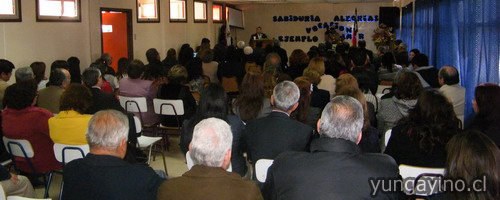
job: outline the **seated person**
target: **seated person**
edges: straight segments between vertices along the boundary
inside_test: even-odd
[[[268,116],[271,111],[271,107],[269,99],[265,97],[265,91],[263,81],[263,77],[260,73],[252,72],[248,72],[244,77],[240,89],[240,93],[233,103],[233,111],[240,119],[246,123],[254,119]]]
[[[330,100],[330,95],[329,91],[322,89],[318,88],[318,84],[319,84],[321,79],[319,78],[321,77],[319,72],[312,68],[306,68],[303,73],[303,75],[309,79],[311,81],[312,85],[311,101],[310,104],[313,107],[320,108],[318,109],[322,110]]]
[[[167,126],[181,126],[184,119],[189,119],[193,115],[196,110],[196,101],[190,91],[189,87],[185,85],[188,75],[186,68],[180,65],[174,65],[167,74],[168,82],[169,83],[161,85],[158,94],[158,98],[163,99],[168,99],[175,100],[179,99],[183,101],[184,115],[179,116],[179,125],[175,116],[163,116],[161,121],[162,125]]]
[[[63,175],[64,187],[62,195],[65,199],[104,199],[108,200],[137,199],[152,200],[156,199],[157,189],[164,180],[156,174],[154,170],[147,166],[139,164],[131,164],[123,160],[127,150],[128,120],[126,116],[120,112],[113,110],[105,110],[97,113],[93,116],[89,122],[88,131],[86,135],[90,148],[90,152],[85,158],[74,160],[65,166]]]
[[[147,108],[147,112],[142,111],[142,113],[133,113],[137,115],[142,115],[142,123],[150,125],[158,122],[158,117],[155,113],[153,104],[153,100],[157,94],[157,88],[153,87],[153,81],[140,79],[144,74],[145,67],[141,60],[133,60],[128,67],[128,77],[124,78],[119,81],[121,87],[120,90],[120,95],[128,97],[146,97]]]
[[[290,114],[298,107],[298,103],[300,92],[296,84],[290,81],[285,81],[275,86],[271,100],[273,106],[273,110],[269,116],[250,121],[246,126],[244,133],[244,139],[246,143],[246,151],[250,159],[254,165],[260,159],[273,159],[281,153],[288,151],[307,151],[312,137],[313,129],[309,126],[290,118]]]
[[[472,105],[475,115],[471,122],[467,128],[470,129],[475,129],[481,131],[492,139],[496,143],[497,147],[500,147],[500,128],[499,124],[500,116],[500,104],[492,102],[500,102],[500,86],[492,83],[488,83],[479,85],[475,88],[474,97]]]
[[[82,81],[85,86],[91,91],[92,95],[92,105],[86,110],[85,114],[93,114],[99,111],[107,109],[112,109],[124,112],[124,110],[121,106],[118,100],[112,93],[104,92],[100,89],[103,84],[103,80],[100,69],[93,67],[91,67],[84,70],[82,74]]]
[[[445,147],[447,143],[455,134],[459,132],[459,120],[454,113],[452,104],[440,92],[433,90],[422,91],[415,108],[409,110],[409,114],[400,121],[397,126],[392,129],[392,133],[385,151],[385,153],[393,157],[397,164],[403,164],[415,166],[441,168],[445,167],[446,155]]]
[[[235,199],[248,200],[263,199],[258,187],[254,182],[242,179],[239,175],[225,171],[230,166],[231,158],[231,150],[233,135],[232,137],[231,128],[225,121],[215,118],[209,118],[201,121],[194,127],[193,136],[190,146],[190,154],[195,164],[191,169],[180,177],[171,179],[163,183],[158,190],[158,200],[195,199]]]
[[[53,113],[59,113],[60,102],[60,98],[65,89],[68,87],[71,82],[71,77],[69,71],[65,69],[61,68],[57,68],[52,71],[50,75],[49,80],[45,88],[39,90],[38,94],[37,103],[38,107],[47,109]]]
[[[356,144],[362,139],[362,130],[364,118],[362,105],[355,98],[344,96],[337,96],[326,106],[318,123],[318,130],[321,137],[311,142],[310,152],[286,152],[276,157],[273,164],[268,170],[266,181],[264,185],[263,192],[265,199],[287,199],[291,200],[304,199],[397,199],[396,194],[390,193],[380,193],[372,198],[372,189],[368,182],[371,178],[398,178],[398,167],[391,157],[383,154],[375,153],[362,153],[360,149]]]
[[[0,194],[0,195],[13,196],[20,196],[30,198],[34,198],[36,194],[34,190],[32,185],[27,177],[21,175],[17,175],[13,173],[10,173],[8,169],[2,165],[0,165],[0,183],[5,193],[6,194]]]
[[[88,123],[92,115],[84,114],[86,109],[91,105],[92,97],[88,88],[80,84],[72,84],[65,90],[61,96],[60,113],[48,120],[49,126],[50,136],[53,142],[56,143],[71,145],[82,145],[87,144],[87,139],[84,137],[87,131]]]
[[[48,119],[54,115],[49,111],[42,108],[35,107],[37,90],[37,86],[35,80],[29,80],[13,84],[6,89],[5,94],[4,104],[6,107],[2,113],[2,129],[5,137],[13,139],[23,139],[29,141],[34,151],[34,157],[30,159],[37,173],[41,173],[50,172],[50,171],[60,169],[61,165],[55,158],[53,148],[53,143],[49,136]],[[33,173],[33,171],[26,160],[20,157],[16,157],[15,160],[17,168],[23,172],[28,173]]]

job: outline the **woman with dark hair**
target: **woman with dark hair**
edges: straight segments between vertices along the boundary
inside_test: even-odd
[[[471,122],[468,127],[468,129],[476,129],[481,131],[491,138],[495,143],[498,147],[500,144],[500,86],[490,83],[480,85],[475,88],[475,96],[472,102],[473,109],[476,114]]]
[[[299,77],[302,76],[304,69],[308,66],[309,62],[309,58],[308,56],[303,50],[299,49],[295,49],[291,54],[289,58],[289,66],[287,69],[286,73],[290,76],[292,80],[294,80]]]
[[[413,108],[417,104],[417,100],[422,90],[422,86],[418,78],[414,73],[410,72],[404,72],[398,76],[393,84],[392,91],[394,92],[394,96],[391,98],[382,99],[380,102],[380,105],[377,116],[377,121],[378,125],[377,127],[381,133],[385,133],[389,129],[393,128],[400,119],[408,115],[408,111]]]
[[[30,67],[32,70],[35,77],[36,78],[34,78],[38,86],[38,90],[40,90],[46,87],[47,81],[48,83],[47,77],[45,77],[46,66],[44,62],[33,62],[30,66]]]
[[[128,77],[128,67],[130,63],[129,59],[124,57],[123,57],[119,59],[117,65],[118,65],[118,69],[116,75],[116,77],[118,80],[119,81],[124,78],[127,77]]]
[[[306,76],[302,76],[295,79],[294,82],[299,88],[300,92],[299,104],[295,111],[291,112],[291,117],[296,120],[310,126],[314,129],[316,129],[317,121],[320,117],[321,113],[321,108],[311,106],[311,96],[313,85]]]
[[[180,145],[181,149],[184,154],[188,151],[188,147],[192,139],[192,136],[195,125],[199,122],[205,119],[214,117],[224,120],[231,126],[233,137],[231,156],[232,171],[244,176],[245,176],[247,170],[246,163],[241,150],[240,147],[242,132],[244,125],[238,117],[234,115],[228,115],[227,98],[224,89],[219,84],[209,84],[201,91],[201,98],[194,117],[189,120],[184,121],[183,126]]]
[[[240,58],[237,51],[233,46],[229,46],[227,49],[227,61],[222,62],[219,66],[217,71],[217,75],[220,81],[224,77],[230,78],[231,77],[236,77],[238,85],[240,85],[245,74],[245,69],[243,64],[241,61],[241,56]]]
[[[186,66],[188,62],[192,59],[193,59],[194,55],[194,51],[188,44],[187,46],[183,45],[179,53],[179,64],[183,66]]]
[[[71,84],[63,93],[61,96],[60,107],[60,111],[58,115],[49,119],[48,123],[49,125],[50,137],[54,143],[58,143],[70,145],[80,145],[87,144],[86,136],[85,136],[91,115],[84,114],[85,112],[90,106],[92,102],[92,96],[90,90],[86,87],[80,84]]]
[[[63,60],[57,60],[53,62],[52,61],[51,68],[50,70],[52,71],[57,68],[62,68],[68,70],[69,70],[69,65],[67,61]]]
[[[233,107],[233,112],[238,116],[246,123],[254,119],[263,117],[268,116],[271,110],[270,100],[264,96],[265,92],[264,87],[264,83],[262,75],[258,73],[250,72],[244,76],[240,89],[240,94],[234,102]]]
[[[158,98],[162,99],[183,100],[184,115],[179,117],[179,123],[178,125],[175,116],[162,116],[161,124],[165,126],[181,126],[184,119],[188,119],[192,117],[196,109],[196,101],[191,93],[189,87],[185,85],[187,80],[188,74],[186,68],[180,65],[174,65],[167,74],[168,84],[162,84],[158,92]]]
[[[5,92],[5,96],[3,104],[5,108],[1,114],[2,116],[2,125],[3,135],[8,138],[15,139],[21,139],[28,140],[31,144],[35,153],[31,161],[38,173],[43,173],[55,170],[60,169],[61,165],[55,158],[53,150],[53,143],[49,136],[48,119],[54,115],[49,111],[42,108],[35,107],[37,92],[37,86],[34,80],[25,81],[16,83],[8,87]],[[16,167],[26,173],[32,173],[32,171],[25,159],[20,157],[16,157]]]
[[[333,53],[329,58],[329,66],[326,73],[333,76],[336,80],[340,75],[347,73],[347,68],[345,63],[340,53]]]
[[[188,74],[187,81],[191,87],[191,91],[200,92],[204,84],[205,83],[203,74],[202,61],[200,58],[196,57],[197,58],[192,58],[186,65],[186,69]]]
[[[443,199],[466,200],[473,199],[477,200],[496,199],[500,199],[500,173],[499,169],[500,161],[500,151],[493,141],[481,132],[474,130],[469,130],[456,135],[450,140],[446,146],[446,149],[448,153],[445,168],[445,177],[454,180],[460,179],[469,184],[475,184],[473,180],[481,179],[482,181],[485,175],[485,182],[481,183],[487,188],[481,188],[482,192],[472,191],[474,190],[461,192],[452,191],[432,197],[431,199]],[[451,186],[445,185],[447,189]]]
[[[364,118],[364,122],[362,130],[362,136],[361,141],[357,144],[363,152],[375,153],[379,153],[381,152],[379,140],[379,134],[378,130],[371,125],[369,114],[368,104],[362,91],[354,86],[347,86],[341,88],[337,91],[336,96],[341,95],[349,96],[354,98],[358,100],[361,104],[363,108]]]
[[[177,64],[178,64],[177,55],[176,50],[172,48],[170,48],[167,52],[167,54],[165,58],[162,62],[162,64],[166,71],[168,72],[169,69],[173,66]]]
[[[81,75],[80,64],[80,60],[76,57],[69,57],[67,61],[69,65],[69,70],[71,77],[71,83],[74,83],[81,84]]]
[[[419,54],[420,54],[420,51],[417,49],[412,49],[411,51],[410,49],[409,58],[409,62],[411,62],[414,57]]]
[[[397,126],[392,129],[392,133],[387,146],[385,153],[393,157],[398,164],[405,164],[415,166],[441,168],[445,166],[446,156],[445,146],[452,137],[460,131],[459,125],[460,123],[454,112],[453,107],[446,97],[437,91],[433,90],[422,91],[418,99],[418,102],[414,108],[410,110],[408,116],[399,121]]]

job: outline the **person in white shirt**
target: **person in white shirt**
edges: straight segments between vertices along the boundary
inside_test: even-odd
[[[464,115],[465,95],[466,89],[459,85],[460,80],[458,70],[452,66],[443,66],[439,71],[438,75],[438,79],[440,87],[439,90],[444,96],[448,98],[453,105],[455,113],[460,120],[464,123]]]

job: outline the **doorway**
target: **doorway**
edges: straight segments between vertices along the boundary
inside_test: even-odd
[[[102,53],[109,53],[113,60],[111,65],[116,72],[118,68],[117,64],[119,59],[125,57],[123,58],[133,59],[133,49],[132,10],[130,9],[100,8],[101,24],[101,41]]]

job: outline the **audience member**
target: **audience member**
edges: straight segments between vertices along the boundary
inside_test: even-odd
[[[240,148],[242,133],[244,125],[238,116],[232,115],[228,115],[228,107],[226,94],[223,87],[213,83],[208,85],[202,90],[201,97],[197,110],[193,118],[184,121],[181,137],[180,146],[183,153],[186,154],[188,148],[193,136],[193,131],[196,124],[205,119],[213,117],[224,120],[230,125],[233,138],[231,156],[232,172],[235,172],[244,177],[247,171],[246,161]]]
[[[57,143],[71,145],[80,145],[87,144],[87,141],[85,137],[86,130],[88,126],[88,123],[92,115],[83,114],[92,103],[92,98],[91,93],[88,88],[80,84],[72,84],[61,94],[60,111],[56,116],[51,118],[48,120],[49,126],[50,137],[54,143]]]
[[[133,60],[128,67],[128,77],[121,79],[119,83],[121,87],[120,92],[120,96],[133,97],[145,97],[147,105],[147,112],[135,113],[134,114],[141,118],[143,124],[148,125],[152,125],[158,122],[158,116],[154,110],[153,99],[156,98],[158,89],[153,85],[153,81],[141,79],[145,71],[145,67],[141,60]]]
[[[219,80],[217,76],[218,65],[220,65],[217,62],[213,61],[214,54],[213,50],[209,49],[206,49],[202,51],[201,50],[200,55],[199,55],[202,61],[202,63],[203,75],[208,77],[209,78],[211,83],[219,83]]]
[[[123,159],[127,150],[127,134],[129,129],[127,117],[120,112],[112,110],[104,110],[96,113],[90,120],[86,135],[90,148],[90,152],[85,158],[74,160],[65,166],[63,175],[64,187],[62,195],[63,199],[105,199],[109,200],[128,199],[147,199],[152,200],[156,199],[157,194],[157,190],[163,181],[150,167],[143,165],[126,163]]]
[[[331,75],[335,78],[337,79],[340,75],[347,73],[347,68],[345,63],[340,53],[333,53],[329,58],[329,65],[326,70],[325,73]]]
[[[235,100],[233,104],[233,112],[242,120],[247,123],[255,119],[264,117],[268,116],[271,111],[271,106],[269,98],[265,98],[265,93],[263,79],[262,75],[254,72],[250,72],[245,75],[240,88],[240,94]]]
[[[59,113],[60,105],[60,98],[66,88],[70,85],[71,81],[71,76],[69,71],[65,69],[61,68],[56,68],[51,72],[47,86],[38,92],[37,104],[39,108],[44,108],[54,113]]]
[[[164,67],[164,71],[167,72],[168,72],[171,67],[178,64],[178,62],[175,49],[171,48],[167,51],[167,54],[165,58],[162,62],[162,66]]]
[[[437,91],[433,90],[422,91],[419,97],[417,103],[413,109],[409,110],[408,115],[398,122],[398,125],[393,128],[385,153],[393,157],[397,164],[404,164],[408,165],[426,167],[443,168],[446,160],[446,153],[445,146],[450,139],[454,135],[459,132],[459,121],[456,117],[453,111],[453,107],[443,95]]]
[[[263,47],[263,42],[261,41],[256,41],[255,49],[254,47],[253,50],[253,54],[255,57],[257,65],[262,66],[263,66],[266,59],[266,55],[265,51]]]
[[[157,79],[161,77],[164,73],[163,67],[161,63],[159,52],[154,48],[151,48],[146,51],[146,56],[148,63],[149,64],[145,65],[144,74],[142,78],[145,80],[150,80],[152,81]]]
[[[340,95],[349,96],[354,98],[360,102],[363,108],[364,120],[362,131],[362,136],[361,141],[357,144],[363,152],[374,153],[379,153],[381,152],[379,140],[379,131],[374,127],[373,127],[370,119],[375,117],[375,112],[370,113],[370,109],[368,109],[368,103],[365,98],[362,92],[358,88],[351,86],[347,86],[340,89],[336,94],[337,96]]]
[[[16,82],[20,82],[33,79],[34,81],[34,74],[31,68],[29,67],[23,67],[16,70],[15,73]],[[38,87],[38,82],[37,85]]]
[[[119,81],[124,78],[127,77],[128,77],[128,67],[130,63],[130,60],[127,58],[123,57],[119,59],[117,65],[118,63],[118,69],[116,75],[116,77],[118,80]]]
[[[417,49],[412,49],[411,51],[410,49],[409,58],[410,64],[411,62],[416,55],[420,54],[420,51]]]
[[[189,87],[185,85],[188,77],[188,72],[183,66],[179,65],[174,65],[170,70],[167,76],[169,83],[161,85],[158,94],[158,98],[163,99],[171,99],[176,100],[178,99],[183,101],[184,115],[179,116],[179,121],[177,121],[175,116],[163,116],[161,121],[162,125],[167,126],[181,126],[184,119],[188,119],[192,117],[196,110],[196,101],[191,93]]]
[[[46,87],[47,81],[48,83],[47,77],[45,77],[46,66],[44,62],[33,62],[30,66],[31,70],[32,69],[34,76],[34,78],[38,86],[38,90],[40,90]]]
[[[208,84],[211,80],[205,80],[205,78],[209,79],[208,78],[203,76],[202,60],[200,58],[196,57],[197,58],[192,58],[187,64],[185,68],[186,68],[188,75],[187,79],[187,83],[191,86],[191,91],[196,92],[200,92],[206,81]],[[165,75],[168,76],[168,73]]]
[[[190,44],[183,44],[179,52],[179,64],[183,66],[187,66],[186,65],[191,59],[193,59],[194,55],[194,50],[188,45]]]
[[[273,110],[269,116],[253,120],[247,123],[244,132],[245,141],[249,160],[254,164],[260,159],[273,159],[281,153],[288,151],[307,151],[312,137],[312,128],[290,118],[290,114],[298,107],[298,101],[300,97],[300,91],[295,83],[289,81],[285,81],[275,86],[270,102],[273,106]]]
[[[298,87],[300,91],[300,97],[298,102],[299,104],[296,110],[291,113],[291,117],[296,120],[310,126],[314,129],[316,128],[316,122],[320,117],[321,113],[321,109],[317,107],[313,107],[311,104],[312,95],[312,91],[314,87],[307,77],[302,76],[295,79],[294,82]]]
[[[471,131],[473,130],[455,135],[448,143],[446,147],[448,153],[445,170],[445,177],[454,180],[462,180],[467,183],[476,185],[475,180],[484,180],[484,190],[480,192],[471,190],[462,192],[450,191],[448,184],[448,192],[429,199],[453,199],[457,200],[480,199],[500,199],[500,176],[499,172],[500,152],[492,140],[482,133],[478,131]]]
[[[2,125],[3,135],[8,138],[15,139],[24,139],[30,142],[34,152],[34,157],[30,159],[33,166],[37,173],[46,173],[60,168],[61,164],[55,159],[53,149],[53,143],[49,136],[48,119],[54,115],[46,109],[34,107],[36,102],[37,86],[35,80],[28,80],[13,84],[6,89],[4,103],[5,107],[2,113]],[[21,157],[15,157],[16,168],[25,173],[33,174],[33,170],[25,158]]]
[[[81,75],[80,64],[80,60],[76,57],[73,56],[73,57],[68,58],[67,63],[68,61],[69,68],[68,72],[69,71],[72,78],[70,83],[74,83],[81,84]]]
[[[318,88],[318,83],[320,83],[320,78],[321,76],[319,72],[312,68],[306,68],[303,73],[303,75],[309,79],[311,81],[312,85],[311,101],[310,104],[313,107],[320,108],[318,109],[322,110],[330,100],[330,94],[327,90],[321,89]]]
[[[105,54],[102,54],[99,60],[101,61],[99,62],[105,64],[106,68],[106,70],[105,71],[111,75],[115,76],[115,71],[112,67],[113,60],[112,56],[108,53],[103,53]]]
[[[374,56],[372,51],[367,49],[366,48],[366,41],[364,40],[359,40],[358,42],[358,46],[360,50],[364,51],[365,53],[369,58],[369,62],[370,64],[372,60],[373,61]]]
[[[318,130],[321,137],[313,141],[308,152],[290,152],[284,153],[275,158],[273,165],[269,168],[263,191],[265,199],[370,199],[397,199],[396,194],[392,193],[380,193],[375,197],[371,196],[373,190],[367,182],[371,178],[398,178],[398,167],[392,158],[386,155],[372,153],[364,155],[356,144],[362,139],[363,117],[363,107],[355,98],[343,96],[337,96],[326,106],[318,123]]]
[[[190,145],[190,155],[196,165],[180,177],[165,181],[158,190],[158,200],[183,199],[222,199],[220,200],[231,199],[251,200],[263,199],[259,189],[255,183],[247,180],[243,180],[239,175],[232,173],[226,171],[231,162],[232,151],[231,147],[233,138],[231,131],[231,127],[223,120],[215,118],[209,118],[201,121],[194,127],[193,134],[193,138]]]
[[[417,99],[420,94],[422,90],[422,86],[418,80],[418,76],[413,73],[409,72],[404,72],[396,78],[392,89],[394,93],[394,97],[381,100],[379,110],[377,114],[377,128],[379,129],[380,133],[384,134],[388,130],[393,128],[401,118],[407,116],[410,109],[414,108],[417,103]]]
[[[312,58],[309,63],[308,68],[310,68],[320,73],[320,82],[316,86],[320,89],[327,90],[332,98],[335,93],[335,78],[333,78],[333,76],[325,74],[325,64],[322,58]]]
[[[6,89],[9,85],[7,82],[9,81],[12,74],[12,71],[15,67],[13,63],[9,61],[4,59],[0,59],[0,108],[1,108],[5,107],[3,106],[4,94]]]
[[[428,57],[424,54],[421,53],[416,55],[415,56],[412,60],[412,64],[414,71],[418,73],[429,86],[433,88],[439,88],[438,75],[438,70],[433,66],[429,66],[429,64]]]
[[[286,70],[285,70],[288,66],[288,60],[287,51],[285,49],[281,48],[281,45],[279,40],[274,40],[274,45],[272,46],[273,50],[273,52],[277,53],[280,56],[281,60],[281,69],[284,73]]]
[[[335,83],[336,87],[335,85],[336,92],[343,88],[344,87],[348,86],[352,86],[358,88],[359,88],[359,85],[357,80],[353,75],[349,74],[343,74],[339,76]]]
[[[210,40],[207,38],[202,38],[200,46],[199,45],[196,49],[196,52],[200,53],[201,52],[208,49],[211,49]]]
[[[377,73],[372,69],[365,51],[361,49],[355,48],[352,49],[350,56],[351,60],[350,62],[352,68],[351,68],[350,72],[357,80],[359,84],[364,86],[365,87],[369,88],[370,92],[374,95],[377,91],[379,81]]]
[[[456,115],[461,121],[464,125],[464,115],[465,97],[466,89],[459,85],[460,81],[459,74],[457,70],[452,66],[443,66],[439,72],[438,78],[440,87],[439,90],[445,97],[447,97],[452,104]]]
[[[480,130],[492,139],[496,144],[498,148],[500,145],[500,103],[500,87],[495,84],[488,83],[480,85],[475,88],[475,95],[472,101],[472,105],[475,115],[467,128]]]
[[[101,87],[103,83],[103,79],[101,75],[101,71],[99,69],[92,67],[85,69],[82,75],[82,81],[85,86],[91,90],[92,96],[92,105],[86,110],[85,114],[94,114],[99,111],[108,109],[112,109],[124,112],[124,110],[121,106],[117,98],[111,93],[101,91]]]
[[[219,80],[223,81],[222,78],[225,77],[229,78],[234,76],[237,80],[238,85],[241,85],[242,80],[245,74],[245,70],[242,62],[241,61],[241,57],[239,57],[237,52],[235,48],[233,46],[229,46],[227,49],[227,59],[218,66],[217,75],[219,79]]]
[[[69,70],[69,65],[67,61],[63,60],[54,60],[56,61],[52,62],[50,71],[52,72],[54,69],[61,68],[68,70]]]
[[[89,68],[94,68],[100,71],[100,75],[102,80],[102,84],[99,86],[101,90],[102,91],[106,93],[114,93],[114,88],[113,88],[111,83],[107,80],[106,79],[106,71],[108,70],[107,66],[103,63],[101,61],[97,60],[97,61],[91,64]],[[118,83],[114,84],[117,85],[118,85]],[[111,81],[113,81],[112,79]]]
[[[3,195],[2,199],[6,197],[4,196],[18,196],[30,198],[35,198],[36,193],[35,192],[33,187],[29,180],[26,176],[18,175],[15,174],[10,172],[7,168],[2,165],[0,165],[0,183],[4,193],[0,195]]]
[[[295,49],[291,54],[289,58],[289,66],[286,71],[287,74],[294,80],[298,77],[302,76],[304,69],[308,66],[309,62],[309,59],[307,55],[303,50],[299,49]]]

